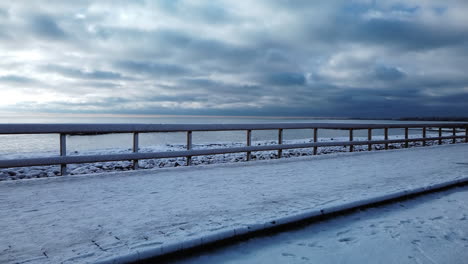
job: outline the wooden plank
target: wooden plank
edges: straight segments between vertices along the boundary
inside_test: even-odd
[[[388,132],[389,128],[385,127],[384,130],[384,139],[387,140],[388,140],[389,136],[389,133]],[[388,150],[389,148],[389,144],[387,143],[385,143],[385,149]]]
[[[368,130],[368,141],[371,142],[372,138],[372,130],[370,127]],[[372,145],[370,142],[368,145],[368,151],[371,151],[372,149]]]
[[[192,149],[192,131],[187,131],[187,145],[186,147],[187,151],[193,150]],[[191,164],[191,162],[192,156],[188,155],[186,157],[186,166],[190,166]]]
[[[369,141],[331,141],[329,142],[306,143],[294,144],[270,145],[243,147],[212,149],[191,150],[183,151],[154,152],[152,153],[131,153],[117,154],[101,155],[79,156],[66,156],[39,158],[17,159],[0,160],[0,168],[36,166],[64,164],[74,164],[99,162],[116,161],[140,159],[148,159],[171,158],[179,157],[197,156],[221,154],[245,152],[250,151],[268,151],[282,149],[309,148],[317,146],[319,147],[334,146],[368,145]],[[405,139],[396,139],[392,140],[373,140],[371,144],[400,143],[405,142]],[[408,140],[412,142],[421,141],[424,138],[415,138]],[[441,139],[452,139],[453,136],[445,136]],[[458,138],[465,138],[465,135],[455,137]]]
[[[316,143],[317,143],[318,139],[318,128],[314,128],[313,131],[314,129],[313,142]],[[313,151],[313,155],[317,155],[318,151],[318,147],[316,146],[314,146]]]
[[[466,127],[465,128],[465,143],[468,143],[468,126]]]
[[[349,146],[351,152],[354,151],[354,145],[362,145],[367,144],[369,150],[372,149],[372,144],[376,144],[380,142],[388,149],[388,144],[395,142],[404,142],[405,148],[409,147],[409,142],[422,141],[425,146],[427,142],[427,127],[439,127],[439,137],[430,140],[438,140],[440,145],[443,139],[452,139],[452,143],[456,143],[456,139],[461,138],[468,142],[468,129],[466,124],[439,124],[435,125],[423,124],[405,124],[405,140],[388,140],[388,128],[400,127],[384,124],[372,125],[366,124],[313,124],[266,124],[188,125],[174,125],[116,124],[97,125],[93,124],[56,124],[48,125],[40,124],[39,128],[35,125],[26,124],[0,125],[0,133],[15,134],[22,132],[26,134],[51,132],[54,129],[65,129],[62,131],[67,131],[73,128],[72,133],[100,133],[112,131],[111,133],[120,133],[132,129],[134,138],[133,143],[133,156],[111,155],[107,155],[83,157],[70,157],[66,155],[66,137],[67,133],[60,131],[60,158],[46,158],[0,161],[2,166],[14,166],[18,165],[25,166],[55,165],[59,164],[62,175],[66,174],[66,165],[72,163],[81,163],[124,160],[132,160],[136,169],[138,166],[138,159],[145,158],[187,157],[187,165],[190,165],[192,155],[204,155],[234,153],[239,152],[240,148],[209,150],[204,152],[192,151],[192,130],[183,130],[181,129],[193,128],[197,131],[218,131],[235,130],[248,128],[248,141],[247,148],[241,152],[246,152],[250,160],[250,151],[277,150],[279,159],[282,155],[282,149],[313,147],[313,154],[317,156],[317,148],[323,146]],[[138,141],[139,131],[148,132],[154,129],[158,129],[157,132],[178,131],[183,131],[187,132],[187,152],[183,155],[184,151],[168,153],[150,153],[142,156],[138,151]],[[278,132],[278,145],[251,147],[251,128],[268,129],[273,127],[279,127]],[[283,129],[289,129],[308,128],[313,128],[314,132],[314,143],[300,144],[283,145]],[[318,143],[318,128],[348,129],[350,133],[350,140],[347,142]],[[353,133],[354,129],[368,129],[368,141],[353,142]],[[383,125],[385,132],[385,141],[372,141],[372,129],[381,127]],[[418,126],[423,128],[423,134],[421,139],[409,139],[409,128]],[[442,137],[443,128],[452,129],[452,136],[446,137]],[[461,136],[456,136],[457,128],[465,128],[465,135]],[[90,161],[90,157],[97,158]],[[12,131],[16,128],[20,129],[17,131]],[[182,155],[175,156],[178,153]]]
[[[133,145],[132,152],[134,153],[138,153],[139,151],[139,133],[133,133]],[[133,160],[133,169],[135,170],[139,168],[139,163],[138,159],[134,159],[136,160]]]
[[[279,129],[278,132],[278,145],[282,145],[283,143],[283,129]],[[279,149],[278,152],[278,158],[281,158],[282,154],[282,149]]]
[[[442,134],[442,127],[439,127],[439,135],[438,144],[441,145],[442,143],[442,138],[441,140]]]
[[[386,127],[391,128],[410,128],[433,127],[439,127],[440,123],[397,124],[393,123],[373,124],[332,123],[263,123],[261,124],[0,124],[0,134],[54,134],[81,135],[109,134],[114,133],[132,133],[136,132],[141,133],[170,132],[203,131],[211,131],[256,130],[291,129],[311,129],[315,128],[336,129],[341,129],[346,130],[351,128],[356,129],[381,129]],[[465,128],[467,123],[445,123],[443,127],[452,128]]]
[[[409,146],[409,139],[408,141],[409,137],[409,128],[405,128],[405,148],[408,148]]]
[[[453,135],[452,144],[455,144],[456,142],[456,137],[455,139],[456,135],[456,129],[454,126],[452,133]]]
[[[66,134],[60,134],[60,156],[62,157],[66,156],[66,151],[67,153],[66,146]],[[60,172],[62,176],[66,175],[67,173],[67,164],[60,164]]]
[[[426,139],[426,127],[423,127],[422,133],[422,137],[425,139]],[[426,141],[427,140],[423,140],[423,146],[426,146]]]
[[[247,130],[247,136],[246,134],[247,140],[247,146],[251,146],[252,132],[252,130]],[[248,151],[246,153],[246,160],[249,161],[251,160],[251,153],[252,152]]]

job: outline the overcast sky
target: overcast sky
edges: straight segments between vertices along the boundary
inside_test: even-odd
[[[466,116],[468,111],[468,0],[377,0],[336,1],[286,0],[148,0],[108,1],[8,0],[0,2],[0,111],[13,112],[168,114],[377,117],[422,116]]]

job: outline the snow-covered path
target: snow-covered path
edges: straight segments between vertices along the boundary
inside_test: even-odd
[[[468,177],[468,144],[459,144],[380,152],[340,154],[280,160],[165,169],[154,171],[140,171],[37,179],[33,180],[0,182],[0,263],[90,263],[127,255],[143,254],[149,250],[162,249],[168,245],[187,240],[197,241],[210,235],[214,236],[237,229],[305,212],[409,189]]]
[[[310,263],[332,264],[337,263],[380,263],[391,264],[416,263],[442,264],[467,263],[468,257],[468,193],[468,186],[432,194],[405,201],[357,212],[344,216],[313,224],[300,230],[282,233],[273,236],[254,239],[245,242],[199,256],[176,262],[180,264],[201,263],[207,264],[216,263],[256,264],[291,263],[305,264]]]

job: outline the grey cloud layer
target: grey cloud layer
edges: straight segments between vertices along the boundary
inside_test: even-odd
[[[40,1],[0,2],[0,93],[14,98],[0,102],[0,110],[24,111],[134,113],[168,114],[265,115],[363,116],[466,115],[468,108],[468,81],[464,69],[468,68],[468,20],[463,15],[468,9],[464,1],[405,1],[389,0],[372,3],[363,0],[347,1],[233,1],[229,0],[209,1]],[[41,95],[33,99],[20,93],[23,89]]]

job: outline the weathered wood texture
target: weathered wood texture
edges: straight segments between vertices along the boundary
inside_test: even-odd
[[[251,151],[278,151],[278,158],[282,157],[282,151],[286,149],[313,148],[313,155],[317,154],[318,147],[335,146],[349,146],[350,152],[354,151],[354,145],[366,145],[370,151],[375,144],[384,144],[387,150],[392,143],[404,143],[404,147],[409,147],[409,142],[422,141],[424,146],[429,141],[437,141],[440,145],[444,139],[450,139],[452,143],[456,143],[456,139],[463,139],[468,143],[468,123],[404,124],[364,124],[336,123],[332,124],[306,123],[295,124],[291,123],[281,123],[279,124],[258,124],[186,125],[157,125],[135,124],[118,124],[86,125],[76,124],[66,125],[58,124],[54,125],[24,124],[0,125],[0,134],[33,134],[56,133],[60,134],[60,156],[54,157],[18,159],[0,160],[0,168],[36,166],[55,165],[60,165],[62,174],[66,174],[66,164],[86,163],[129,160],[133,161],[134,169],[138,169],[138,161],[144,159],[186,157],[187,165],[190,165],[192,156],[210,155],[245,152],[247,161],[251,159]],[[111,133],[133,133],[133,152],[124,154],[75,156],[66,156],[66,135],[95,134],[109,134]],[[247,130],[247,143],[245,147],[240,147],[196,150],[192,150],[192,131],[227,131],[230,130]],[[139,134],[153,132],[181,132],[186,132],[187,140],[186,151],[175,151],[144,153],[139,153]],[[284,144],[283,139],[284,129],[307,129],[313,129],[313,143]],[[272,145],[252,146],[252,130],[278,130],[278,144]],[[349,141],[318,142],[318,129],[336,129],[349,130]],[[405,128],[405,139],[395,139],[389,140],[389,128]],[[368,129],[368,136],[366,141],[354,141],[354,130]],[[384,129],[384,140],[372,140],[372,129]],[[409,138],[409,128],[422,128],[422,138]],[[428,138],[426,134],[427,129],[434,129],[438,129],[439,136]],[[452,136],[442,136],[444,129],[450,129]],[[457,135],[457,128],[465,130],[458,130],[462,135]]]

